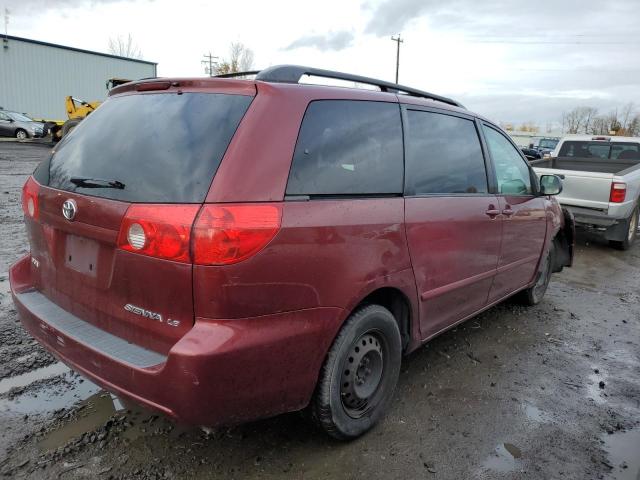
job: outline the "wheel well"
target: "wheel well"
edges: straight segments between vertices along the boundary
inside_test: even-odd
[[[359,303],[356,309],[362,306],[370,304],[376,304],[387,308],[393,315],[398,323],[402,339],[402,345],[404,351],[407,347],[411,338],[411,327],[412,323],[411,312],[411,307],[407,298],[400,290],[390,287],[384,287],[372,292]]]

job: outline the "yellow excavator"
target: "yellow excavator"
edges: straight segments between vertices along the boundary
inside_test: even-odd
[[[52,136],[53,141],[58,141],[75,128],[82,120],[93,112],[103,102],[97,101],[87,102],[76,97],[72,96],[67,96],[65,100],[65,105],[68,119],[64,121],[48,120],[39,120],[47,125]],[[106,81],[106,89],[108,90],[122,84],[130,82],[130,80],[117,78],[112,78]]]

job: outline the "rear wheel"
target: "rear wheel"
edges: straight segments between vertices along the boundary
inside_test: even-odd
[[[65,122],[62,127],[62,137],[66,136],[69,133],[80,123],[82,119],[70,119]]]
[[[548,287],[550,281],[555,254],[555,244],[552,242],[549,250],[540,263],[536,279],[536,284],[520,293],[520,300],[526,305],[532,306],[538,304],[544,296]]]
[[[637,205],[633,211],[630,217],[626,221],[627,225],[627,229],[625,239],[620,241],[609,241],[612,246],[621,250],[628,250],[632,246],[636,239],[639,221],[639,209]]]
[[[20,140],[24,140],[28,138],[28,136],[27,132],[23,129],[18,129],[15,133],[15,137]]]
[[[349,317],[340,331],[329,352],[322,369],[311,406],[312,415],[316,423],[327,433],[337,439],[346,440],[358,437],[374,426],[383,416],[392,399],[399,374],[402,350],[400,333],[397,322],[389,310],[379,305],[369,305],[359,309]]]

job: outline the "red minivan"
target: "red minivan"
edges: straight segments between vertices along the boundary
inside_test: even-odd
[[[24,327],[60,360],[109,391],[183,421],[199,425],[231,424],[309,407],[312,417],[328,434],[344,440],[362,435],[382,417],[392,398],[403,356],[442,332],[516,293],[529,306],[541,301],[552,274],[573,263],[574,222],[552,196],[562,189],[555,175],[537,179],[517,147],[499,127],[448,98],[369,78],[295,66],[277,66],[261,71],[251,80],[231,78],[141,80],[113,88],[107,101],[61,141],[27,181],[23,190],[23,207],[31,250],[10,269],[11,292]],[[320,77],[376,86],[378,90],[302,84]]]

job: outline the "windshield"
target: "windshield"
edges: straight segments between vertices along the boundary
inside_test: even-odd
[[[159,94],[136,94],[110,98],[78,125],[74,131],[63,139],[50,159],[48,165],[42,165],[38,170],[48,169],[48,184],[54,188],[123,201],[157,203],[198,203],[203,201],[220,162],[237,127],[253,97],[240,95],[200,93],[163,93]],[[47,176],[41,171],[35,177],[40,181]]]
[[[539,143],[539,147],[542,148],[551,149],[555,149],[559,141],[558,140],[550,139],[541,139]]]
[[[29,122],[33,121],[32,119],[27,116],[26,115],[14,112],[7,112],[8,115],[16,121]]]

